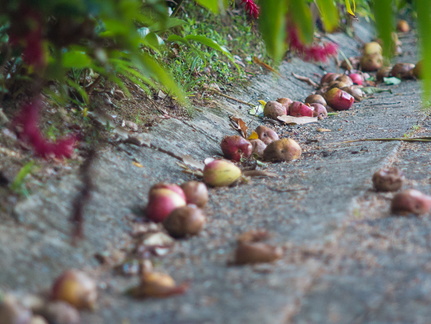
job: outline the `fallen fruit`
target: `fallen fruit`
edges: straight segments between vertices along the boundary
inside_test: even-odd
[[[184,284],[182,285],[177,285],[171,276],[163,273],[151,272],[145,272],[142,276],[140,284],[138,286],[131,289],[127,292],[133,297],[137,298],[156,297],[161,298],[184,293],[188,288],[188,286]]]
[[[398,21],[397,24],[396,28],[398,32],[406,33],[410,31],[410,27],[407,21],[402,19]]]
[[[352,86],[342,88],[341,90],[342,90],[346,92],[354,97],[355,101],[359,102],[364,98],[365,94],[362,90],[361,88],[363,87],[359,86],[352,85]]]
[[[268,144],[274,141],[279,139],[279,137],[277,133],[275,131],[268,127],[264,126],[258,126],[255,131],[258,135],[259,139],[267,145]]]
[[[246,158],[250,156],[252,151],[252,147],[249,141],[241,136],[237,135],[228,136],[224,137],[220,145],[222,151],[225,158],[235,161],[240,161],[242,157]]]
[[[413,70],[413,74],[415,78],[420,79],[422,79],[422,61],[418,61],[420,62],[417,62]]]
[[[175,209],[182,206],[186,205],[186,200],[181,196],[177,193],[169,189],[165,189],[155,189],[150,192],[148,204],[146,210],[146,216],[151,220],[155,222],[161,222]]]
[[[396,194],[393,198],[391,204],[391,212],[394,213],[403,215],[410,214],[421,215],[429,212],[431,208],[431,196],[426,195],[419,191],[414,189],[408,189]]]
[[[326,107],[327,104],[325,99],[324,99],[322,95],[316,94],[311,94],[313,95],[309,95],[305,100],[305,103],[311,104],[314,103],[318,103]]]
[[[380,69],[383,65],[383,58],[382,54],[376,53],[374,54],[370,54],[362,56],[360,60],[360,63],[362,71],[369,72],[376,71]]]
[[[283,98],[278,98],[276,101],[282,104],[286,109],[286,113],[288,113],[288,109],[290,105],[290,104],[294,101],[289,98],[285,98],[285,97]]]
[[[414,76],[413,71],[415,67],[415,65],[410,63],[396,63],[392,68],[390,74],[395,77],[402,79],[412,79]]]
[[[5,295],[0,297],[0,323],[5,324],[30,324],[32,316],[32,312],[17,301],[16,298],[10,295]]]
[[[338,77],[341,75],[337,73],[325,73],[327,74],[323,75],[320,81],[320,85],[323,85],[328,84],[333,81]]]
[[[378,81],[382,81],[385,79],[383,78],[389,77],[390,71],[391,71],[391,67],[386,66],[382,66],[384,67],[379,68],[376,74],[376,78]]]
[[[324,97],[328,105],[335,110],[345,110],[350,109],[354,102],[355,98],[351,95],[342,90],[337,88],[335,88],[328,90],[324,95]]]
[[[168,189],[175,192],[185,199],[186,199],[185,193],[184,193],[182,188],[178,185],[177,184],[173,184],[161,182],[156,184],[151,187],[149,192],[149,196],[151,196],[152,191],[153,191],[157,189]]]
[[[232,184],[240,178],[242,173],[240,169],[235,165],[229,161],[225,160],[215,160],[206,164],[204,168],[203,173],[204,182],[209,185],[215,187],[228,186]]]
[[[383,52],[381,45],[377,42],[369,42],[365,44],[363,48],[363,54],[365,55],[382,54],[382,50]]]
[[[379,170],[374,173],[372,179],[373,185],[376,191],[382,191],[386,192],[393,191],[398,191],[402,186],[405,179],[403,172],[399,169],[395,167],[391,167],[385,168]]]
[[[289,107],[289,115],[296,117],[313,117],[313,109],[309,106],[303,103],[298,101],[294,101]]]
[[[81,322],[80,316],[78,311],[73,306],[66,302],[60,301],[53,301],[47,303],[38,311],[43,317],[47,319],[49,323],[70,324],[80,324]]]
[[[282,104],[276,101],[268,101],[265,106],[264,109],[264,116],[267,117],[274,119],[277,119],[278,116],[285,115],[287,114],[287,110],[285,106]]]
[[[208,197],[208,190],[206,186],[203,182],[193,181],[189,181],[182,184],[181,187],[186,197],[186,203],[189,204],[193,204],[201,208],[203,208],[207,203],[209,198]]]
[[[358,85],[362,85],[364,80],[362,75],[358,73],[350,73],[349,76],[350,77],[354,84]]]
[[[248,264],[263,263],[272,262],[281,258],[282,256],[282,248],[278,247],[268,244],[260,242],[252,242],[250,243],[239,243],[236,249],[234,259],[234,263],[240,265]]]
[[[64,301],[79,309],[93,309],[96,303],[97,295],[97,289],[95,281],[88,276],[85,272],[71,268],[63,273],[54,281],[51,292],[51,296],[53,300],[57,300]],[[167,189],[159,189],[163,191]]]
[[[206,221],[206,217],[201,209],[194,205],[187,205],[176,209],[164,220],[163,225],[167,231],[170,235],[176,238],[180,238],[185,237],[191,235],[195,235],[199,233],[202,229]]]
[[[264,151],[263,158],[266,161],[276,162],[283,161],[292,161],[298,159],[302,155],[302,150],[298,143],[294,140],[289,138],[284,138],[270,143]]]
[[[347,85],[345,86],[349,86],[353,85],[354,82],[353,81],[350,77],[349,75],[343,74],[338,77],[337,77],[336,81],[344,82],[343,83]]]
[[[321,120],[327,117],[327,110],[325,106],[321,104],[317,103],[313,103],[309,105],[313,108],[313,117],[318,117],[319,120]]]
[[[256,155],[257,157],[261,158],[263,157],[263,153],[265,149],[267,146],[262,140],[258,139],[253,139],[255,140],[250,140],[250,141],[252,145],[252,153]]]

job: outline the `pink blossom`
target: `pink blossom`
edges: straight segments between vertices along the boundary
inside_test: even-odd
[[[241,0],[241,3],[245,5],[245,8],[249,16],[250,16],[256,19],[259,17],[260,9],[253,0]]]

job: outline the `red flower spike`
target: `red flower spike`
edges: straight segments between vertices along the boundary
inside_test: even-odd
[[[332,43],[326,43],[322,45],[315,44],[310,46],[304,45],[299,38],[297,31],[295,26],[290,25],[288,28],[288,41],[292,50],[296,52],[306,61],[313,61],[326,62],[329,56],[336,56],[338,48],[336,44]]]
[[[253,0],[241,0],[241,3],[245,5],[245,8],[249,16],[250,16],[256,19],[259,17],[260,10],[259,6],[256,5]]]
[[[31,146],[35,155],[46,158],[51,157],[60,158],[69,158],[72,156],[77,140],[77,136],[71,136],[52,142],[46,139],[43,135],[38,125],[39,121],[39,110],[42,103],[40,98],[35,98],[32,102],[25,104],[12,124],[18,129],[18,137],[24,142]]]

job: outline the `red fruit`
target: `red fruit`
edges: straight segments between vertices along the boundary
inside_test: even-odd
[[[231,160],[236,161],[240,161],[242,157],[249,157],[252,152],[252,146],[250,142],[242,137],[238,135],[231,136],[227,136],[223,139],[221,143],[221,147],[224,157]]]
[[[273,130],[268,127],[264,126],[258,126],[255,131],[258,135],[259,139],[267,145],[272,142],[279,139],[279,137],[277,133]]]
[[[161,182],[156,184],[151,187],[149,193],[149,197],[150,197],[153,190],[162,189],[168,189],[175,192],[181,196],[184,200],[186,200],[186,196],[183,190],[180,186],[175,184],[165,183]]]
[[[349,76],[352,80],[354,84],[361,85],[363,84],[363,78],[361,74],[357,73],[353,73],[349,74]]]
[[[412,213],[418,215],[424,214],[429,212],[431,208],[431,196],[426,195],[419,191],[414,189],[408,189],[399,193],[394,196],[391,205],[391,209],[392,213],[402,214],[403,215]]]
[[[326,92],[324,96],[329,106],[335,110],[347,110],[353,105],[354,101],[355,100],[353,96],[342,90],[337,88],[333,88]]]
[[[313,103],[309,105],[314,109],[313,112],[313,117],[318,117],[319,120],[323,119],[327,117],[327,112],[326,107],[321,104],[317,103]]]
[[[161,222],[175,209],[182,206],[186,205],[185,199],[179,194],[169,189],[162,188],[160,189],[155,189],[151,191],[149,197],[149,201],[146,210],[146,214],[149,219],[155,222]]]
[[[289,108],[289,115],[296,117],[301,117],[305,116],[309,117],[313,117],[313,109],[309,106],[301,102],[296,101],[292,103]]]

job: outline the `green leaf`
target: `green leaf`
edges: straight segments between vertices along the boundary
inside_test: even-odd
[[[27,175],[31,173],[34,167],[35,162],[34,161],[30,161],[23,166],[15,177],[13,181],[10,186],[11,190],[20,194],[23,194],[24,196],[28,196],[28,192],[24,182]]]
[[[86,104],[90,103],[89,102],[88,94],[87,94],[85,90],[82,86],[75,82],[71,79],[67,79],[67,84],[72,88],[76,90],[83,99]]]
[[[416,6],[415,7],[417,13],[418,19],[417,18],[419,39],[422,61],[421,79],[423,80],[424,99],[427,100],[431,99],[431,33],[430,35],[431,27],[431,7],[428,0],[416,0],[415,2]]]
[[[385,84],[390,85],[397,85],[401,83],[401,79],[394,77],[384,77],[383,80]]]
[[[214,13],[217,14],[220,12],[219,3],[221,1],[217,0],[195,0],[195,2],[204,7],[208,9]]]
[[[395,29],[395,24],[393,6],[393,0],[375,0],[374,3],[374,8],[375,22],[378,36],[382,41],[383,53],[386,58],[390,58],[393,53],[393,44],[392,33]]]
[[[233,61],[234,61],[234,59],[231,53],[225,48],[221,46],[216,42],[209,38],[205,36],[197,35],[188,35],[184,38],[188,40],[193,40],[223,53],[224,54]]]
[[[90,67],[92,64],[92,60],[85,52],[72,50],[73,51],[66,52],[63,54],[62,59],[62,63],[63,67],[68,68],[75,68],[80,69]]]
[[[320,13],[324,26],[324,27],[327,32],[331,32],[335,30],[338,26],[339,19],[338,12],[337,8],[333,0],[317,0],[316,2],[319,9]]]
[[[387,92],[391,93],[393,92],[389,89],[386,89],[374,87],[364,87],[360,89],[366,94],[372,94],[376,93]]]
[[[347,13],[354,17],[356,16],[355,13],[356,9],[356,5],[355,0],[345,0],[345,5]],[[352,1],[353,5],[353,10],[352,8],[351,4],[350,6],[350,1]]]
[[[305,43],[309,44],[313,41],[314,35],[314,24],[311,11],[309,6],[306,1],[291,0],[289,2],[289,18],[293,20],[297,31],[301,40]]]
[[[286,36],[286,20],[287,6],[286,1],[274,0],[265,0],[260,3],[261,9],[259,19],[259,25],[262,36],[265,43],[267,52],[278,65],[286,51],[286,46],[285,42]]]

